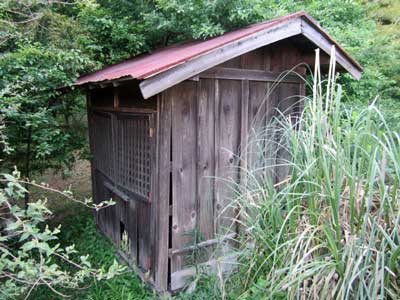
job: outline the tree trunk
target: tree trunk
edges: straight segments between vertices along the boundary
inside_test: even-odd
[[[25,180],[28,180],[30,176],[30,155],[31,149],[32,131],[32,127],[28,125],[27,142],[26,155],[25,160],[26,158],[25,165],[25,175],[24,173]],[[29,199],[29,186],[26,182],[25,187],[26,191],[24,195],[24,201],[25,209],[29,208],[28,207]]]

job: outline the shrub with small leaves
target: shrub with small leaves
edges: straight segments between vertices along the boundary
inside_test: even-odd
[[[40,286],[46,286],[51,292],[62,295],[60,290],[77,289],[89,277],[93,277],[97,280],[109,279],[124,271],[125,267],[120,265],[116,261],[107,269],[102,268],[98,269],[92,267],[89,256],[83,255],[76,261],[77,253],[73,245],[63,247],[57,242],[61,227],[50,228],[44,223],[51,213],[46,206],[46,200],[29,203],[26,209],[22,208],[18,204],[26,192],[18,172],[14,170],[13,174],[2,174],[0,180],[1,187],[0,192],[0,273],[0,299],[11,299],[23,295],[27,298],[34,289]],[[102,204],[102,206],[113,204],[109,201]],[[87,200],[84,205],[92,205]],[[92,206],[96,209],[100,209],[100,206]],[[64,268],[67,264],[71,268]],[[71,196],[65,193],[67,197]]]

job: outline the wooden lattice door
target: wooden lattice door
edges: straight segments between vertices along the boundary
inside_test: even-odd
[[[119,246],[121,254],[141,268],[146,271],[151,269],[152,264],[151,259],[152,255],[151,242],[153,234],[151,220],[152,209],[151,204],[152,174],[154,158],[154,114],[130,113],[97,112],[93,111],[91,115],[90,131],[91,145],[93,157],[94,178],[94,197],[97,202],[103,201],[105,197],[114,199],[116,204],[98,214],[98,223],[102,230]]]

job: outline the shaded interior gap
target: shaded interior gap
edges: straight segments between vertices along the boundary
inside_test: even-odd
[[[125,226],[123,222],[121,220],[120,223],[120,239],[122,242],[123,236],[123,234],[125,230]]]
[[[135,212],[136,232],[136,255],[135,259],[136,261],[136,265],[139,266],[139,245],[140,241],[139,236],[139,227],[140,225],[138,221],[138,217],[139,211],[138,213],[139,205],[137,205],[136,207],[135,205],[136,214]]]
[[[173,206],[173,153],[173,142],[172,133],[173,135],[172,126],[172,121],[170,125],[171,126],[170,143],[170,161],[169,188],[169,207],[168,212],[169,216],[168,235],[168,250],[172,248],[172,232],[173,216],[172,218],[173,212],[172,214]],[[171,285],[171,259],[172,258],[168,257],[167,285],[169,289]],[[165,254],[168,255],[169,251]]]
[[[173,203],[172,198],[173,200],[173,187],[172,180],[173,178],[172,173],[172,169],[170,173],[169,188],[169,206],[171,206],[172,208]],[[171,164],[172,166],[172,161]]]
[[[172,259],[168,258],[168,270],[167,283],[168,289],[171,289],[171,260]]]

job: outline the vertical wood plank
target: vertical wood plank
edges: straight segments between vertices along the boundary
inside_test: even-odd
[[[150,232],[151,221],[150,216],[150,204],[142,201],[137,201],[138,213],[138,258],[139,266],[146,271],[150,269],[151,265],[151,252],[152,250],[150,246],[151,241]]]
[[[151,257],[152,267],[151,265],[152,273],[152,278],[155,283],[155,275],[156,277],[155,269],[157,261],[156,250],[158,247],[158,239],[156,235],[157,231],[157,220],[158,216],[157,212],[158,208],[156,203],[158,202],[158,157],[157,146],[158,142],[157,137],[157,117],[154,113],[150,118],[149,126],[150,150],[150,184],[149,203],[151,204],[150,213],[150,232],[151,242],[150,246],[151,250]],[[157,95],[157,99],[158,97],[161,95]]]
[[[198,96],[198,121],[197,144],[198,161],[197,168],[197,185],[198,187],[197,196],[199,211],[198,210],[199,229],[203,239],[207,240],[214,238],[214,187],[213,183],[214,179],[214,166],[215,162],[214,155],[215,150],[214,149],[214,95],[215,84],[213,79],[202,79],[199,81]]]
[[[220,134],[220,130],[219,115],[221,98],[220,97],[220,80],[215,78],[214,83],[214,161],[215,159],[214,168],[214,173],[216,177],[219,173],[219,164]],[[218,223],[218,218],[220,207],[220,196],[218,192],[219,187],[220,183],[215,179],[214,180],[214,218],[213,223],[214,229],[214,233],[217,233],[219,228]]]
[[[249,169],[251,170],[253,177],[253,181],[256,180],[260,182],[263,178],[263,168],[265,164],[264,153],[265,144],[264,137],[266,123],[267,105],[268,99],[265,97],[268,93],[268,83],[262,82],[250,82],[249,90],[249,132],[251,139],[248,149],[249,163]]]
[[[271,95],[271,88],[272,84],[271,83],[267,83],[267,93],[264,98],[265,104],[265,115],[266,113],[265,120],[265,125],[269,124],[275,112],[275,103],[273,98]],[[264,66],[266,71],[272,71],[271,51],[270,47],[265,47],[264,50]]]
[[[248,180],[248,158],[249,160],[248,153],[249,125],[249,97],[250,89],[248,80],[243,80],[241,83],[241,119],[240,148],[240,186],[243,188],[247,188]],[[240,232],[244,229],[239,226],[240,222],[237,222],[237,228],[235,228],[236,232]],[[237,212],[238,218],[240,217],[241,207],[237,206]]]
[[[169,237],[169,206],[170,184],[170,167],[171,133],[172,103],[168,96],[170,91],[171,90],[167,90],[158,97],[157,126],[157,139],[158,167],[157,171],[158,177],[158,187],[157,198],[152,202],[156,207],[156,234],[158,242],[158,246],[156,249],[155,276],[155,282],[157,289],[164,291],[168,288],[168,251],[169,247],[168,243]]]
[[[196,228],[197,210],[196,193],[197,186],[196,185],[196,144],[196,121],[197,117],[196,106],[196,86],[197,82],[190,81],[186,81],[173,88],[172,103],[172,172],[173,203],[172,214],[172,249],[180,249],[189,244],[193,244],[194,231]],[[178,255],[172,258],[171,265],[171,273],[181,269],[183,265],[183,258]]]
[[[231,205],[234,197],[234,192],[231,185],[225,183],[228,181],[237,183],[239,179],[237,166],[238,160],[238,150],[240,143],[241,125],[240,121],[241,105],[241,82],[232,80],[221,80],[220,85],[219,97],[217,114],[218,118],[216,121],[219,125],[216,137],[219,140],[217,162],[216,161],[217,169],[216,175],[218,187],[216,201],[216,212],[218,216],[217,232],[224,234],[234,229],[235,208]]]
[[[241,168],[240,181],[242,185],[246,186],[246,178],[247,178],[246,174],[248,159],[247,155],[247,151],[249,132],[249,98],[250,88],[248,80],[243,80],[241,90],[242,90],[241,99],[241,138],[240,136],[241,146],[240,152],[241,157],[240,166]]]
[[[249,129],[257,134],[265,128],[266,120],[266,115],[267,111],[266,109],[268,100],[265,98],[268,92],[268,83],[262,82],[250,82],[249,89],[250,90],[249,95]]]
[[[281,113],[284,116],[288,118],[292,118],[295,112],[297,103],[299,99],[299,91],[300,87],[299,84],[285,84],[281,83],[277,89],[276,94],[278,101],[276,104],[277,108]],[[289,70],[299,63],[301,57],[298,49],[293,46],[290,42],[282,42],[279,46],[274,48],[273,65],[272,64],[273,71],[280,71],[280,72]],[[285,179],[289,175],[290,169],[288,163],[290,159],[289,153],[285,148],[283,137],[278,137],[278,143],[284,144],[276,150],[276,164],[277,166],[275,172],[276,176],[275,181],[278,183]]]
[[[115,86],[113,86],[113,96],[114,94],[113,105],[114,109],[120,108],[119,107],[119,89]]]
[[[276,104],[278,101],[272,90],[275,86],[276,83],[267,83],[267,91],[263,101],[265,102],[265,118],[264,122],[265,130],[263,134],[263,139],[265,140],[263,144],[263,155],[265,171],[264,174],[264,180],[265,180],[271,183],[275,183],[275,174],[276,154],[275,156],[276,149],[276,145],[269,141],[272,139],[271,132],[269,128],[273,119],[276,114]],[[264,50],[264,66],[266,71],[273,71],[272,60],[271,47],[267,46]]]
[[[111,170],[110,174],[114,184],[118,181],[117,172],[117,162],[115,158],[117,154],[118,138],[117,139],[118,131],[118,126],[117,117],[115,114],[111,114],[111,138],[112,142],[111,149],[112,149],[111,154]],[[109,214],[109,221],[112,239],[116,245],[119,245],[119,225],[118,210],[117,212],[118,206],[118,201],[116,204],[110,207]],[[115,197],[114,198],[115,201]]]
[[[129,201],[128,212],[128,225],[127,223],[128,229],[128,233],[130,240],[131,245],[130,246],[131,258],[132,262],[136,265],[138,265],[138,228],[137,201],[132,200],[134,201]]]
[[[299,100],[296,106],[296,115],[299,116],[301,115],[304,109],[304,104],[306,93],[306,87],[305,82],[303,82],[299,84]],[[306,78],[307,71],[306,67],[302,66],[303,67],[299,67],[298,73],[304,78]]]
[[[241,56],[241,68],[246,69],[261,70],[265,70],[264,63],[264,47],[263,47],[247,53],[246,53]]]

